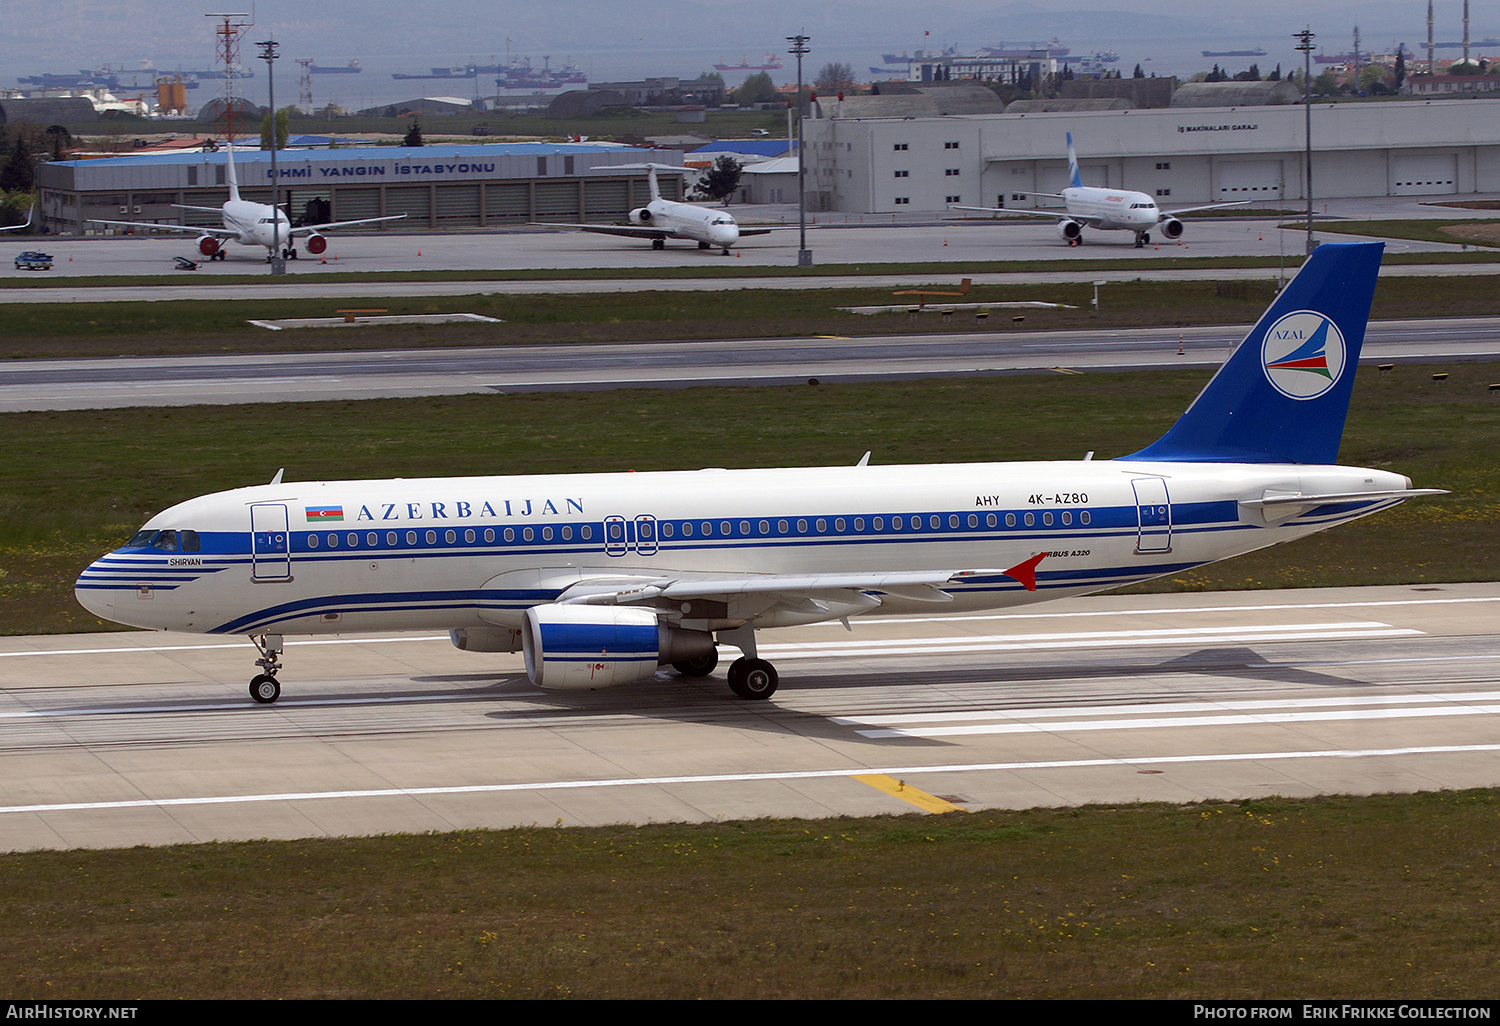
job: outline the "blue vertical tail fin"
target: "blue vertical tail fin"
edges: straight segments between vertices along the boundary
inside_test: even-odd
[[[1070,131],[1066,134],[1069,175],[1070,179],[1069,186],[1077,188],[1083,185],[1072,138]]]
[[[1120,459],[1131,461],[1332,464],[1336,460],[1381,259],[1384,243],[1323,244],[1316,250],[1179,420],[1156,443]]]

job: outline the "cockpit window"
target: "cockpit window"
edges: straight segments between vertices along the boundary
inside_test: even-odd
[[[140,530],[127,541],[123,547],[128,548],[142,548],[148,546],[156,534],[156,530]]]
[[[201,550],[200,539],[197,531],[189,530],[181,530],[179,537],[181,550],[185,552],[197,552]]]
[[[160,551],[177,551],[178,545],[177,532],[173,530],[159,531],[151,543],[151,547]]]

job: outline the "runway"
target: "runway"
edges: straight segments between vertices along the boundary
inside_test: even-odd
[[[868,337],[671,342],[213,356],[12,361],[0,365],[0,412],[182,405],[368,399],[481,393],[804,383],[831,383],[1068,369],[1096,371],[1218,367],[1248,330],[1248,325],[1079,332],[971,331]],[[1500,357],[1500,318],[1373,322],[1367,331],[1363,363],[1491,360]]]
[[[437,635],[289,641],[280,703],[253,707],[245,694],[254,652],[244,641],[146,633],[0,638],[0,845],[10,850],[345,835],[539,824],[576,825],[839,815],[1422,790],[1500,785],[1500,584],[1085,598],[1003,615],[905,618],[765,632],[760,655],[778,663],[783,687],[769,703],[733,699],[722,676],[695,682],[665,671],[652,680],[600,692],[545,693],[528,684],[517,656],[462,654]]]

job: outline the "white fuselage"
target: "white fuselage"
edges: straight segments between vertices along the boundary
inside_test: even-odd
[[[652,200],[644,209],[650,213],[649,221],[636,220],[642,223],[718,248],[727,249],[739,242],[739,228],[734,218],[721,209],[707,208],[691,204],[657,198]]]
[[[226,230],[238,233],[238,243],[270,249],[284,249],[292,245],[292,226],[285,212],[268,205],[240,199],[231,199],[224,204],[222,212],[223,225]]]
[[[130,544],[96,560],[77,580],[78,601],[101,617],[137,627],[223,634],[308,634],[411,629],[516,629],[527,607],[555,601],[579,581],[629,588],[631,580],[734,578],[727,600],[664,610],[664,620],[701,630],[780,626],[858,615],[999,607],[1117,587],[1286,541],[1389,507],[1389,496],[1272,514],[1246,503],[1271,494],[1340,494],[1409,489],[1409,480],[1389,472],[1332,466],[1081,461],[289,483],[256,486],[189,500],[154,516]],[[942,587],[839,588],[833,575],[937,569],[972,574]],[[745,577],[765,574],[830,575],[828,588],[811,581],[767,598],[744,586]],[[1034,592],[1001,571],[1042,554]]]
[[[1082,221],[1087,220],[1100,230],[1129,230],[1138,233],[1150,231],[1163,217],[1153,198],[1143,193],[1083,186],[1065,188],[1062,193],[1068,214]]]

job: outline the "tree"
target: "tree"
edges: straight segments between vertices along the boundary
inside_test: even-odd
[[[290,114],[293,108],[289,106],[276,111],[274,117],[268,116],[262,119],[261,130],[261,149],[271,149],[271,127],[274,121],[276,136],[276,150],[285,149],[289,136],[289,124]]]
[[[699,189],[713,199],[723,201],[727,207],[729,197],[739,185],[742,169],[741,164],[729,155],[723,154],[718,157],[699,182]]]
[[[419,147],[424,145],[419,120],[416,116],[413,116],[408,129],[403,138],[403,145],[409,147]]]
[[[0,153],[9,154],[0,165],[0,191],[29,193],[35,188],[36,154],[43,146],[39,131],[29,123],[23,122],[0,128]]]
[[[839,91],[852,88],[855,83],[854,72],[852,66],[846,63],[828,63],[820,70],[813,83],[815,91],[821,94],[833,94]]]
[[[772,102],[780,98],[773,81],[767,72],[760,72],[748,76],[743,83],[733,94],[734,102],[742,106]]]
[[[1136,64],[1134,69],[1133,78],[1138,79],[1144,79],[1146,76],[1140,64]]]
[[[1405,47],[1404,42],[1399,45],[1397,51],[1394,72],[1395,86],[1398,92],[1404,83],[1407,74],[1404,56]]]

